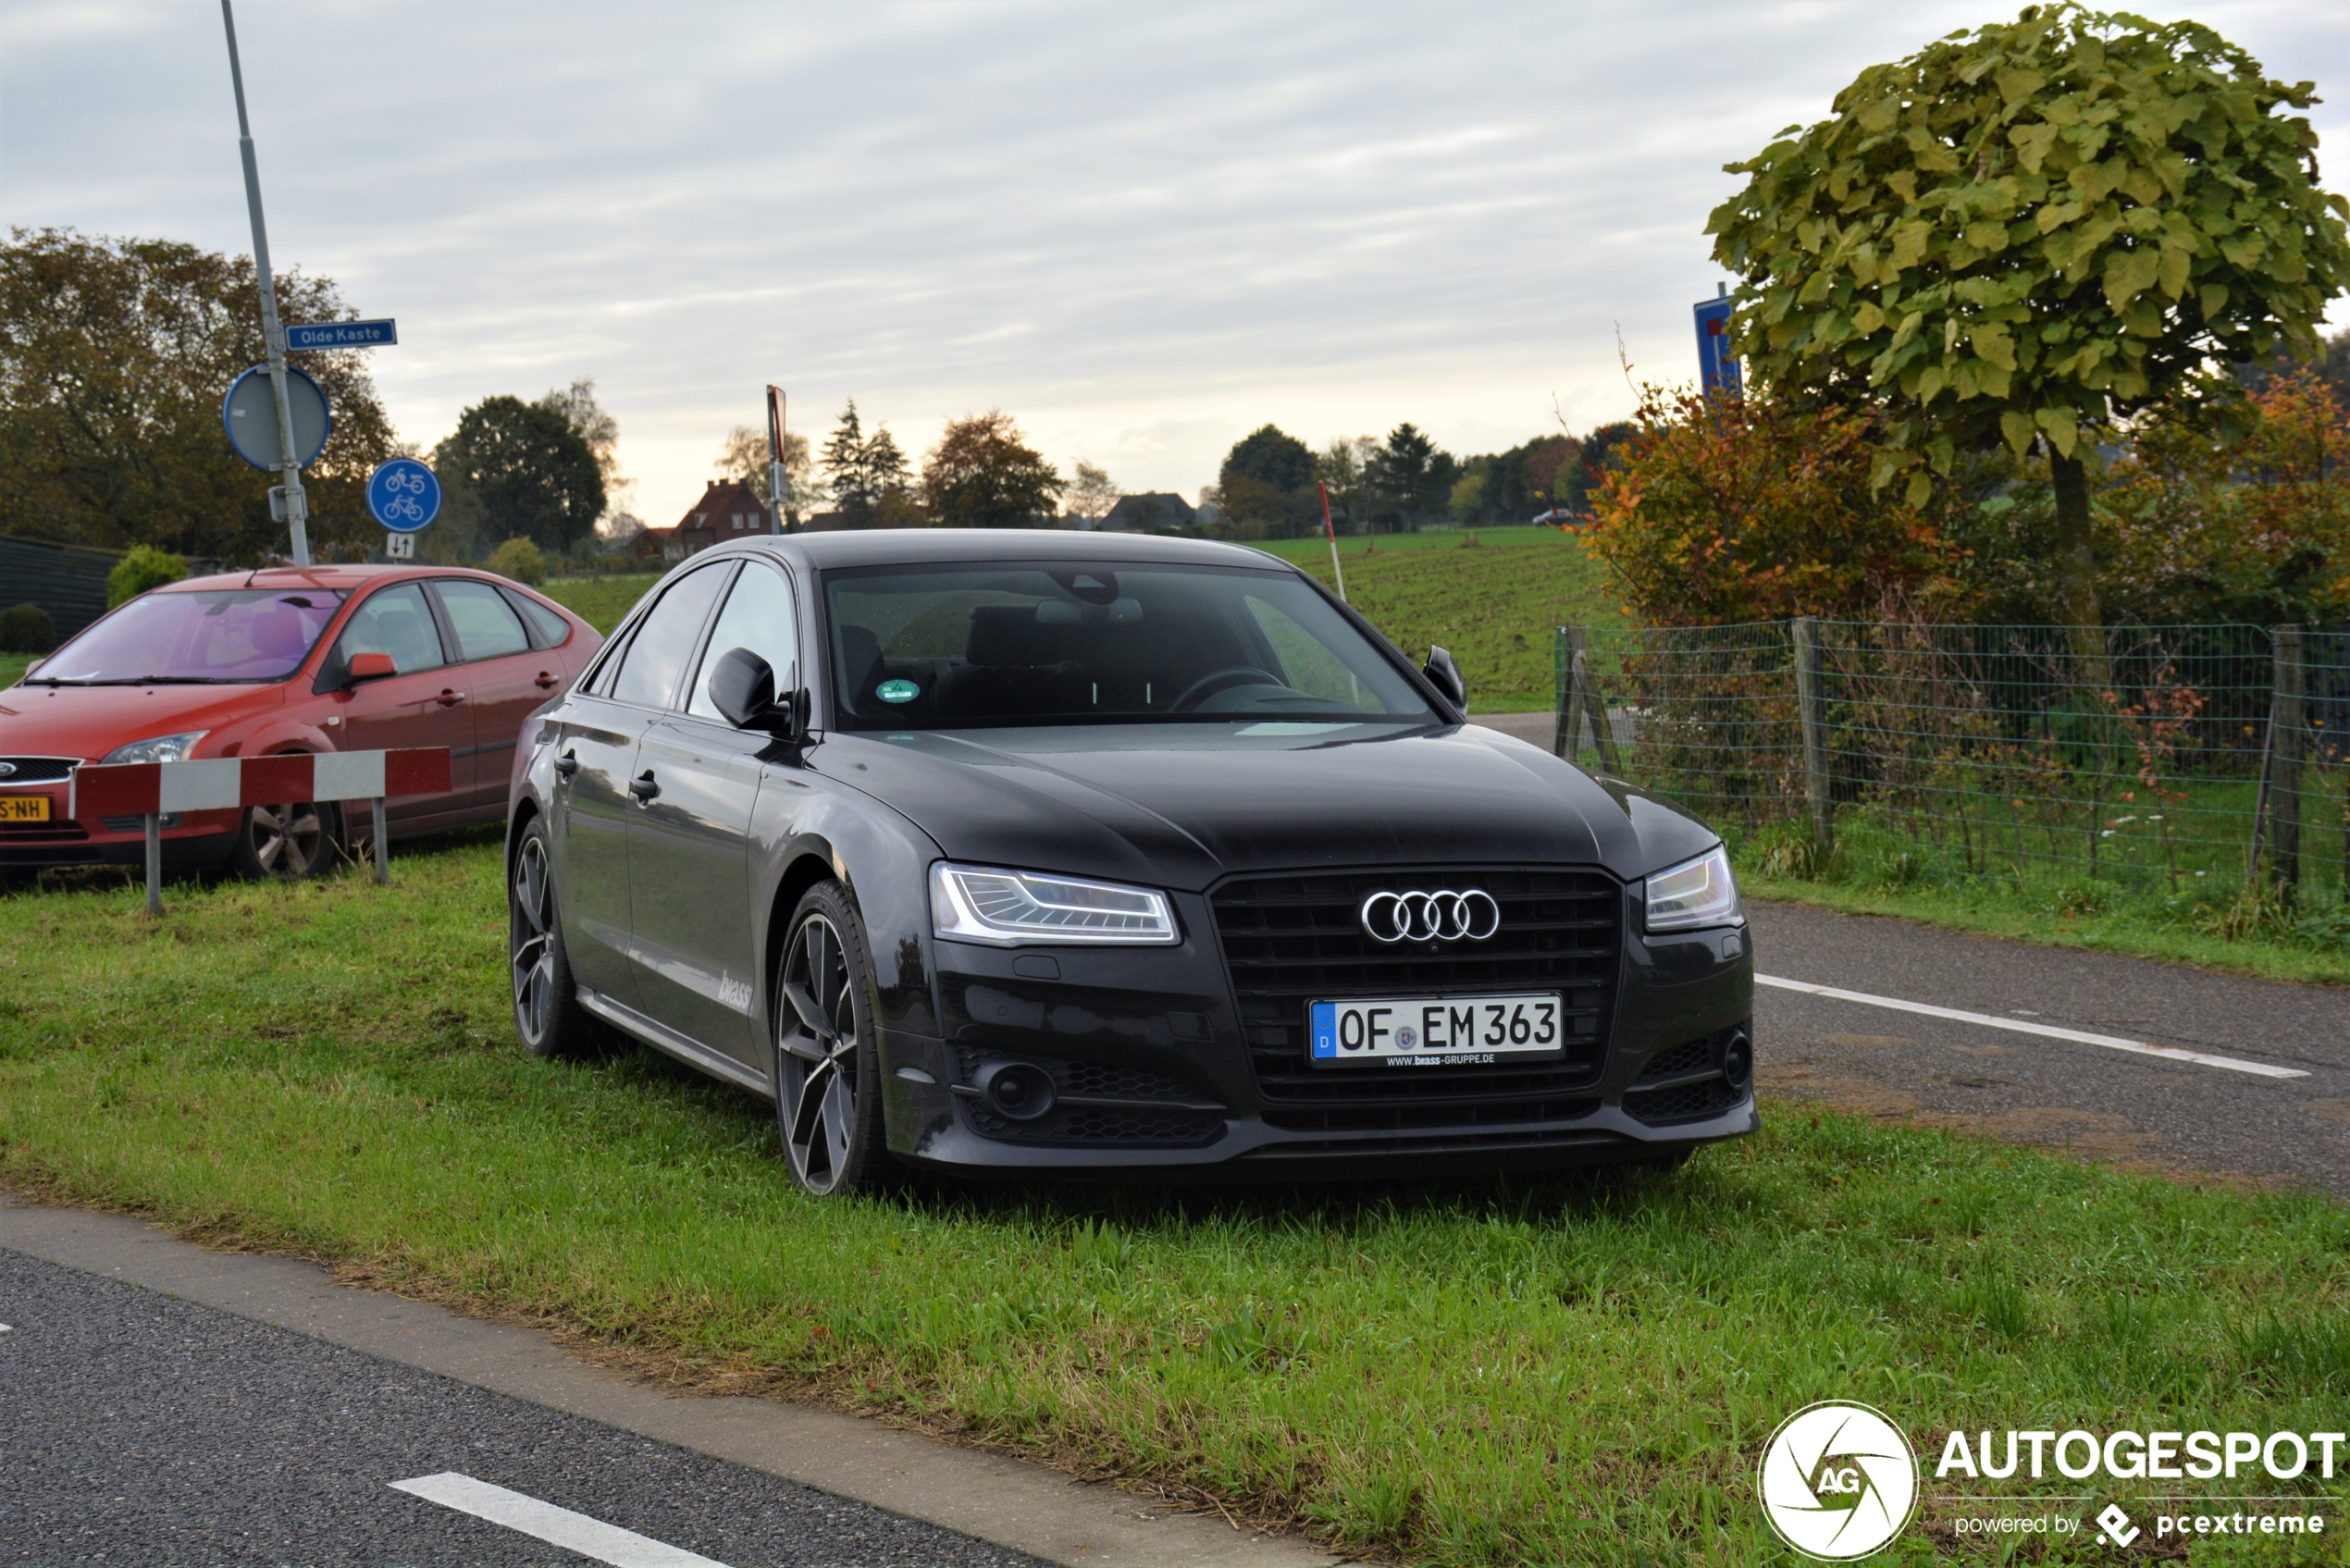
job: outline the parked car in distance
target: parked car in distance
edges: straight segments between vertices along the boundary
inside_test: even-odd
[[[144,857],[144,820],[131,816],[87,825],[68,819],[70,772],[80,765],[447,746],[452,751],[451,793],[393,801],[386,808],[390,839],[502,818],[518,734],[530,712],[562,693],[602,641],[589,624],[531,590],[490,574],[453,567],[334,565],[227,574],[182,581],[135,598],[82,630],[0,694],[0,871],[79,864],[137,863]],[[170,815],[159,826],[167,865],[226,868],[250,877],[300,878],[326,868],[341,846],[375,830],[369,803],[289,802],[275,806]]]
[[[518,1032],[536,1054],[583,1052],[612,1028],[773,1101],[793,1177],[818,1195],[872,1185],[907,1162],[952,1172],[1052,1171],[1280,1179],[1678,1159],[1697,1145],[1753,1131],[1752,956],[1721,839],[1679,810],[1510,737],[1466,723],[1462,678],[1441,648],[1418,668],[1308,575],[1258,550],[1179,538],[1033,531],[875,530],[741,539],[693,556],[644,598],[571,691],[526,726],[508,833],[510,952]]]

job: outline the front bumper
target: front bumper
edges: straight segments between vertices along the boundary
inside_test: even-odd
[[[1752,962],[1744,931],[1724,929],[1648,940],[1626,929],[1621,938],[1604,1029],[1585,1063],[1573,1073],[1535,1074],[1511,1068],[1449,1069],[1414,1080],[1415,1068],[1383,1068],[1385,1098],[1333,1111],[1301,1098],[1268,1064],[1262,1027],[1252,1030],[1231,982],[1204,900],[1185,914],[1193,942],[1165,949],[996,948],[942,941],[934,944],[937,1036],[884,1030],[880,1043],[891,1148],[915,1164],[964,1173],[1081,1170],[1186,1179],[1287,1179],[1552,1168],[1649,1158],[1754,1132],[1760,1125],[1751,1089]],[[1024,1063],[1049,1075],[1058,1095],[1046,1116],[1017,1123],[981,1095],[980,1081],[992,1064]],[[1725,1061],[1733,1039],[1748,1042],[1744,1072]]]
[[[65,784],[50,786],[6,791],[10,796],[44,796],[51,801],[46,822],[0,822],[0,870],[31,870],[71,866],[144,865],[145,826],[142,818],[106,819],[93,825],[68,818],[69,796]],[[167,868],[212,867],[225,860],[234,846],[239,814],[232,809],[174,813],[164,818],[159,831]]]

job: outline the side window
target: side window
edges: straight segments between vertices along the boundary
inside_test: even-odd
[[[492,585],[464,580],[438,580],[434,585],[459,646],[459,658],[467,661],[501,657],[529,650],[529,638],[519,617]]]
[[[697,638],[729,573],[729,567],[696,570],[667,589],[640,624],[625,653],[610,694],[617,700],[655,708],[668,707],[677,695],[686,668],[694,654]]]
[[[552,649],[567,641],[572,632],[571,624],[560,615],[525,594],[502,587],[498,590],[520,614],[530,629],[534,647]]]
[[[776,572],[755,562],[745,564],[708,642],[688,705],[689,713],[723,722],[723,718],[710,696],[707,685],[720,657],[736,648],[747,648],[763,658],[775,673],[778,690],[787,689],[798,660],[796,613],[788,583]]]
[[[352,655],[363,652],[389,653],[399,674],[439,667],[447,661],[438,631],[421,585],[413,582],[395,585],[369,595],[358,605],[335,648],[336,663],[346,668]]]

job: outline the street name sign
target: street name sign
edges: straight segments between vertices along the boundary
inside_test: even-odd
[[[389,319],[337,322],[287,326],[285,331],[288,351],[350,349],[396,345],[396,321]]]
[[[282,469],[276,407],[266,365],[255,365],[241,375],[232,384],[223,402],[222,418],[229,441],[239,455],[254,466],[275,473]],[[316,459],[331,433],[332,421],[326,396],[315,379],[300,369],[289,367],[285,373],[294,441],[299,465],[306,466]]]

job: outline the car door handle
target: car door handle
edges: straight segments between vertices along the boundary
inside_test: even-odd
[[[558,677],[549,672],[541,671],[535,676],[534,685],[541,689],[550,689],[559,684]]]
[[[563,777],[567,779],[575,775],[579,771],[580,763],[575,755],[567,752],[559,757],[554,763],[555,771]]]
[[[443,708],[451,707],[464,700],[464,695],[451,688],[445,688],[433,699]]]
[[[641,802],[649,802],[660,795],[661,789],[651,770],[648,770],[643,775],[629,782],[629,792]]]

